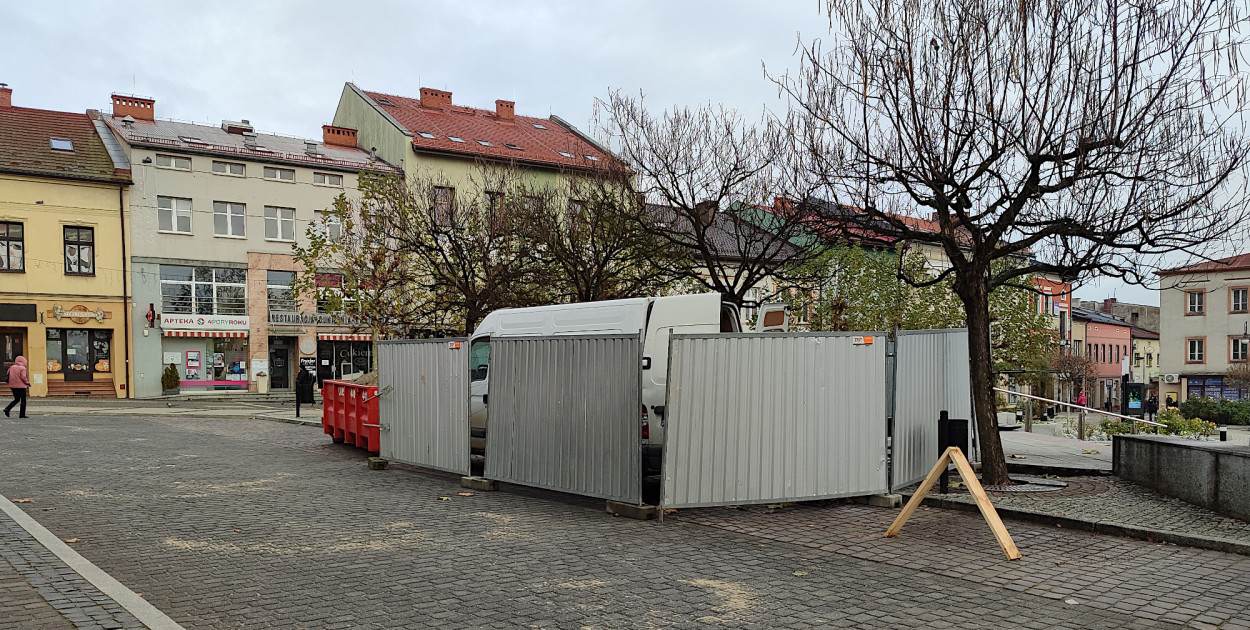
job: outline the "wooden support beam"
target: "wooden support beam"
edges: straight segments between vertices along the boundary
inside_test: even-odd
[[[886,532],[884,537],[896,537],[903,526],[920,505],[938,479],[951,462],[955,464],[982,514],[1007,558],[1011,560],[1019,559],[1021,555],[968,462],[959,448],[952,445],[941,455],[935,465]]]

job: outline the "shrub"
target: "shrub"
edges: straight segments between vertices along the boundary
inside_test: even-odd
[[[1156,433],[1162,435],[1173,435],[1187,437],[1206,437],[1215,433],[1217,429],[1216,423],[1204,420],[1200,417],[1186,418],[1183,413],[1174,409],[1167,409],[1158,414],[1157,421],[1163,423],[1164,427],[1147,427],[1145,432]]]
[[[163,389],[168,390],[178,389],[180,384],[180,377],[176,365],[172,363],[164,370],[161,379]]]
[[[1216,400],[1202,397],[1192,397],[1180,404],[1180,413],[1187,419],[1199,418],[1208,420],[1217,424],[1227,424],[1246,425],[1250,424],[1250,400],[1234,401],[1223,399]]]

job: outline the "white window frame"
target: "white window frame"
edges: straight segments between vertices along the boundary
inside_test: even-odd
[[[263,168],[263,177],[270,180],[279,181],[290,183],[294,183],[295,179],[295,170],[284,168],[267,166]],[[290,175],[286,178],[284,175]]]
[[[1199,290],[1186,291],[1186,315],[1205,315],[1205,291]]]
[[[212,170],[213,174],[237,177],[246,177],[246,165],[242,163],[217,160],[212,161]],[[238,167],[239,171],[238,173],[233,172],[233,167]],[[218,170],[219,164],[224,170]]]
[[[225,238],[246,238],[246,227],[247,217],[245,204],[221,201],[214,201],[214,236]],[[226,232],[219,231],[217,221],[219,216],[225,217],[226,223]],[[241,230],[235,234],[236,217],[239,219],[237,225]]]
[[[191,199],[166,196],[157,196],[158,220],[158,232],[176,234],[192,234],[193,215]],[[186,230],[179,229],[180,218],[186,220]],[[169,227],[165,228],[162,224],[167,216],[169,220]]]
[[[191,270],[191,280],[171,280],[160,277],[161,288],[162,311],[168,313],[191,314],[246,315],[248,305],[246,280],[242,282],[227,282],[218,278],[218,272],[236,272],[244,270],[217,268],[204,266],[164,265],[162,266]],[[174,285],[186,287],[186,295],[172,299],[165,295],[164,287]],[[226,289],[239,289],[242,293],[242,298],[226,298],[220,294]],[[210,279],[195,279],[198,274],[205,270],[209,271]],[[222,309],[224,300],[238,300],[227,307]],[[207,288],[208,295],[201,295],[200,287]]]
[[[192,162],[191,158],[172,155],[162,154],[157,153],[155,159],[154,164],[159,168],[164,168],[188,171],[192,170]],[[162,164],[162,160],[168,163]],[[186,166],[180,166],[183,162]]]
[[[336,240],[342,238],[343,232],[342,221],[340,217],[336,216],[326,216],[323,212],[316,212],[315,223],[316,229],[323,230],[324,235],[327,239]]]
[[[1243,313],[1248,311],[1250,306],[1250,289],[1243,287],[1235,287],[1230,289],[1230,313]]]
[[[1250,360],[1250,344],[1246,339],[1239,337],[1233,337],[1230,341],[1231,344],[1229,357],[1231,362],[1242,363]]]
[[[271,206],[264,206],[265,230],[265,241],[295,242],[295,234],[296,212],[294,208]],[[276,236],[270,236],[271,225]]]
[[[1187,363],[1198,364],[1205,363],[1205,338],[1189,338],[1186,340],[1187,350]]]
[[[313,183],[316,185],[328,186],[341,188],[343,185],[343,176],[340,174],[313,172]],[[336,177],[337,182],[331,180]]]

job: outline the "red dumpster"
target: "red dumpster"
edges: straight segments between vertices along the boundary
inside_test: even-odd
[[[378,452],[380,448],[379,417],[377,394],[377,386],[357,385],[348,381],[325,380],[322,387],[323,403],[323,417],[322,421],[324,433],[331,435],[335,442],[343,442],[364,448],[370,452]]]

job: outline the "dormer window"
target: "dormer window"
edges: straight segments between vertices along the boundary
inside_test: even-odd
[[[435,139],[436,136],[434,134],[427,132],[418,132],[418,135],[424,138],[429,139]]]
[[[448,136],[448,139],[454,142],[461,143],[465,142],[462,138],[455,136]]]
[[[73,152],[74,150],[72,141],[64,138],[50,138],[49,143],[52,150],[58,151]]]

